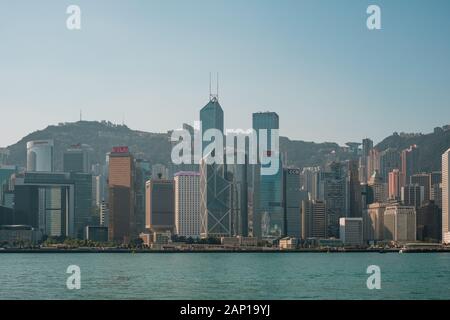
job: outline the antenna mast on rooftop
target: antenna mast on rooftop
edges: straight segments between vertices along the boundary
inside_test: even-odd
[[[212,80],[211,71],[210,74],[209,88],[210,96],[210,101],[214,101],[218,100],[219,96],[219,74],[217,71],[216,82],[216,92],[214,95],[212,92]]]

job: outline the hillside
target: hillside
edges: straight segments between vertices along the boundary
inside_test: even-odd
[[[105,163],[105,155],[115,146],[127,145],[136,156],[142,158],[147,159],[152,163],[166,163],[170,158],[170,146],[167,134],[150,133],[132,130],[125,126],[113,124],[105,121],[101,122],[80,121],[75,123],[66,123],[55,126],[49,126],[43,130],[37,131],[28,135],[15,144],[9,147],[10,153],[9,162],[23,166],[26,166],[26,143],[31,140],[48,139],[53,139],[55,144],[55,170],[62,170],[62,164],[63,152],[72,145],[79,143],[84,143],[89,145],[94,149],[91,158],[93,163]]]
[[[133,130],[124,125],[117,125],[104,121],[100,122],[92,121],[81,121],[73,123],[65,123],[57,125],[52,125],[42,130],[31,133],[15,144],[8,147],[11,154],[8,162],[22,166],[26,166],[26,142],[32,140],[53,139],[55,143],[55,170],[62,170],[62,153],[71,145],[82,143],[90,145],[94,150],[91,158],[93,163],[105,163],[105,155],[114,146],[125,145],[129,146],[131,151],[136,157],[148,160],[152,163],[169,164],[171,149],[168,133],[152,133]],[[420,165],[425,170],[440,170],[441,154],[450,147],[450,130],[445,130],[439,127],[431,134],[394,134],[386,138],[375,147],[381,151],[390,147],[402,150],[413,144],[417,144],[421,148],[420,159]],[[287,164],[298,167],[322,165],[331,159],[344,160],[348,159],[349,155],[335,143],[329,142],[319,143],[291,140],[285,137],[280,137],[280,150],[287,158]]]
[[[8,147],[10,154],[9,162],[22,166],[26,166],[26,141],[45,139],[53,139],[55,144],[55,170],[62,170],[62,153],[71,145],[82,143],[90,145],[94,151],[91,158],[93,163],[105,163],[105,154],[111,150],[113,146],[125,145],[129,146],[132,153],[137,157],[148,160],[152,163],[161,163],[165,164],[169,162],[171,149],[168,133],[152,133],[132,130],[126,126],[116,125],[109,122],[81,121],[73,123],[66,123],[58,125],[52,125],[42,130],[31,133],[15,144]],[[281,152],[287,152],[289,164],[301,167],[319,165],[323,163],[330,152],[339,150],[339,146],[334,143],[319,143],[299,141],[293,141],[281,136],[280,143]]]
[[[445,130],[441,128],[436,128],[432,133],[426,134],[414,134],[396,133],[386,138],[377,145],[376,148],[381,151],[390,148],[394,148],[398,150],[402,150],[410,146],[415,144],[420,148],[419,157],[419,166],[424,171],[441,171],[441,155],[450,148],[450,131],[446,125]]]

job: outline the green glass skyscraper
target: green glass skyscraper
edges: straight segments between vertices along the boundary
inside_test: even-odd
[[[259,198],[261,217],[261,229],[262,237],[281,237],[284,229],[284,211],[282,203],[283,199],[281,159],[280,160],[280,166],[278,172],[273,175],[261,175],[260,186],[260,194]],[[267,150],[262,150],[266,155],[270,156],[274,150],[270,150],[273,146],[272,142],[271,135],[273,129],[279,129],[279,117],[277,113],[273,112],[260,112],[253,114],[253,129],[257,132],[258,140],[260,142],[260,130],[267,129]],[[260,154],[259,143],[258,144],[258,155]],[[270,165],[262,165],[263,169],[265,166],[269,167]]]
[[[200,164],[200,208],[201,228],[200,232],[202,238],[229,236],[231,235],[231,188],[230,182],[226,179],[226,164],[222,163],[207,164],[205,159],[213,154],[202,155],[202,160]],[[203,134],[210,129],[218,129],[223,135],[224,129],[224,114],[216,96],[211,95],[210,100],[206,106],[201,109],[200,114],[200,119],[202,123],[202,128]],[[210,142],[207,141],[202,143],[202,153]]]
[[[216,129],[223,133],[224,133],[224,113],[222,108],[219,103],[218,98],[214,96],[211,96],[210,100],[207,105],[202,108],[200,112],[200,119],[202,126],[203,133],[210,129]],[[202,153],[205,148],[209,143],[207,141],[202,143]]]

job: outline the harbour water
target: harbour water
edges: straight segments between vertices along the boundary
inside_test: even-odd
[[[450,299],[450,253],[441,253],[400,254],[396,253],[185,253],[126,254],[122,253],[9,253],[0,255],[0,299],[263,299]],[[66,281],[69,276],[66,272],[69,265],[78,265],[81,271],[81,290],[67,290]],[[368,290],[366,283],[369,276],[366,272],[369,265],[378,265],[381,270],[381,290]]]

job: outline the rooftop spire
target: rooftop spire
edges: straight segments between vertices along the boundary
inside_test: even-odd
[[[212,76],[210,71],[209,91],[210,102],[211,101],[217,101],[219,97],[219,74],[217,71],[216,82],[216,93],[212,93]]]

